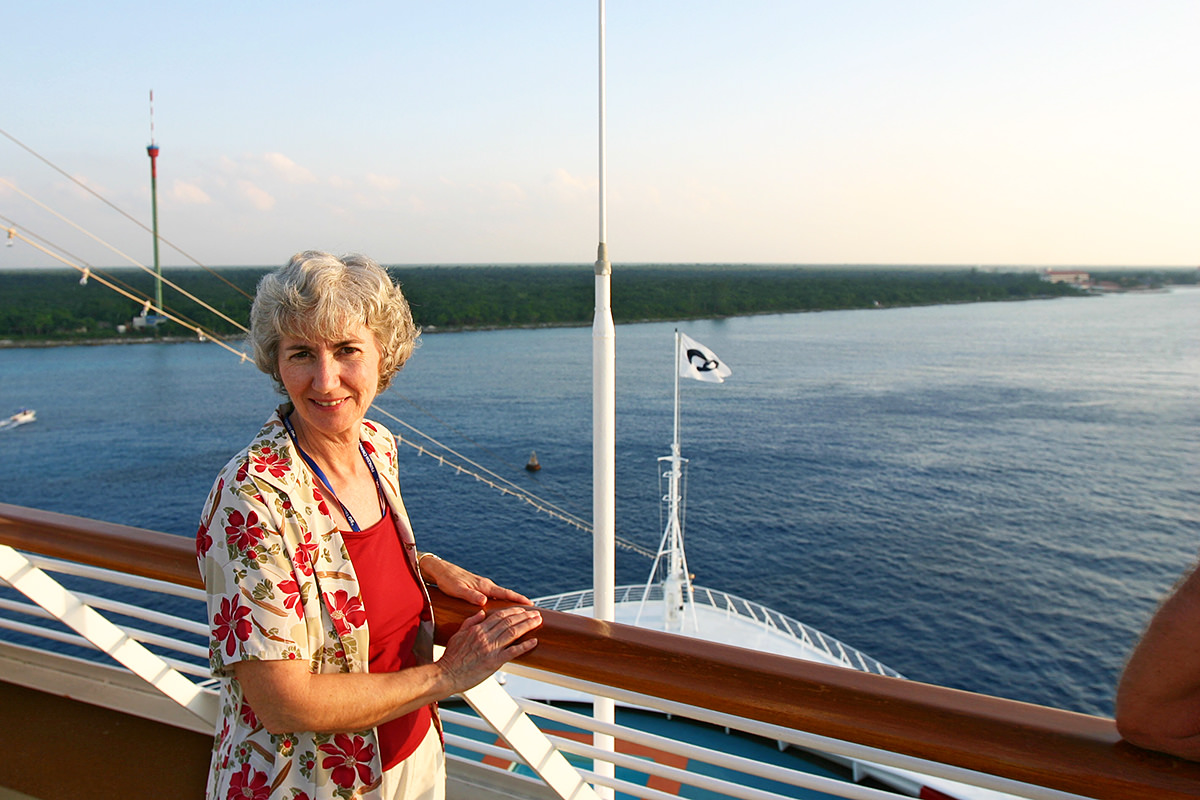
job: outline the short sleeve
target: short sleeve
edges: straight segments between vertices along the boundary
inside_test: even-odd
[[[283,516],[272,506],[285,504],[287,499],[263,490],[253,481],[225,472],[210,492],[197,537],[197,553],[207,592],[210,639],[209,649],[211,669],[216,677],[226,677],[231,664],[244,660],[311,659],[310,647],[303,617],[302,595],[312,588],[302,570],[299,578],[280,526]]]

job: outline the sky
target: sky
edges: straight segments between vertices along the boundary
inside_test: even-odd
[[[1200,3],[1195,0],[723,0],[609,0],[607,7],[606,241],[613,263],[720,263],[1196,266],[1200,258]],[[43,161],[65,172],[144,224],[150,226],[150,91],[158,159],[158,215],[162,246],[162,265],[278,265],[302,249],[365,253],[386,264],[592,263],[600,240],[597,4],[580,0],[325,2],[66,2],[39,0],[6,8],[0,59],[0,224],[95,267],[153,263],[151,236]],[[0,269],[60,264],[19,239],[0,251]]]

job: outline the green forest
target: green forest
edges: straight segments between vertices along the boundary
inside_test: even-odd
[[[736,265],[617,266],[612,277],[614,319],[620,322],[713,318],[753,314],[1031,299],[1086,293],[1067,283],[1047,283],[1034,271],[998,271],[960,268],[766,267]],[[588,325],[593,317],[594,279],[590,265],[572,266],[401,266],[388,268],[409,298],[417,322],[427,331],[504,327]],[[0,339],[15,345],[34,342],[196,336],[173,322],[134,330],[132,320],[142,312],[142,298],[154,296],[154,276],[137,269],[92,270],[91,280],[81,284],[79,273],[49,269],[0,272]],[[164,279],[245,325],[255,285],[268,268],[166,268]],[[239,335],[238,327],[164,284],[164,307],[170,313],[220,337]],[[1093,279],[1128,288],[1144,288],[1176,283],[1196,283],[1196,270],[1093,271]],[[133,300],[102,284],[103,279],[140,299]]]

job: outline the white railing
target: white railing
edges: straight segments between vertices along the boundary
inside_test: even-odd
[[[148,683],[156,690],[187,710],[198,722],[214,724],[217,714],[217,699],[212,692],[188,679],[169,662],[143,643],[158,644],[174,640],[174,636],[157,634],[115,624],[91,604],[105,599],[71,591],[55,580],[31,558],[6,545],[0,545],[0,580],[33,602],[29,609],[24,608],[25,603],[6,596],[6,608],[58,623],[79,636],[75,637],[56,626],[52,626],[53,639],[61,643],[69,642],[84,648],[93,647]],[[157,614],[119,601],[114,606],[147,622],[152,615],[166,620],[169,615]],[[104,574],[96,573],[92,582],[113,579],[123,582],[125,576],[115,573]],[[26,634],[39,626],[15,623]],[[60,563],[51,561],[47,567],[58,567]],[[147,587],[152,594],[156,589]]]
[[[813,796],[807,792],[858,800],[895,800],[897,793],[911,796],[998,800],[1078,800],[1081,796],[938,763],[680,703],[510,663],[504,673],[588,695],[610,697],[623,711],[616,724],[603,723],[575,710],[575,704],[554,705],[523,698],[518,703],[561,750],[584,759],[609,758],[621,771],[615,781],[585,770],[588,781],[640,798],[674,798],[685,795],[677,786],[668,791],[654,789],[655,782],[678,784],[724,797],[764,800]],[[443,708],[450,760],[483,761],[498,774],[522,769],[517,758],[496,744],[463,735],[462,729],[488,733],[486,724],[464,712]],[[589,746],[592,733],[611,735],[619,742],[615,755]],[[867,778],[890,789],[884,790],[854,783]]]
[[[684,795],[683,787],[690,787],[726,797],[759,800],[795,797],[797,789],[822,792],[835,797],[895,800],[895,793],[851,784],[844,780],[739,755],[646,731],[633,724],[623,724],[620,711],[617,724],[602,723],[571,709],[523,700],[519,706],[532,717],[560,750],[587,761],[598,758],[611,761],[620,771],[611,779],[580,766],[588,781],[638,798],[674,799]],[[501,772],[523,771],[512,753],[504,748],[454,732],[461,728],[489,734],[487,725],[470,714],[443,708],[450,760],[486,761],[490,768]],[[713,727],[705,732],[701,724],[692,722],[683,731],[717,740],[738,735]],[[613,737],[619,744],[615,753],[589,746],[590,733],[602,733]],[[785,750],[778,749],[782,761],[806,762],[802,754],[789,757]],[[677,725],[688,723],[677,717],[673,720]],[[774,748],[774,743],[764,741],[764,748]]]
[[[207,657],[208,627],[201,620],[206,619],[204,592],[110,570],[21,553],[8,546],[0,544],[0,582],[29,600],[0,595],[0,628],[27,638],[108,656],[189,711],[212,731],[218,720],[216,682],[210,678],[208,668],[197,665],[196,659]],[[594,791],[492,678],[460,695],[480,717],[488,722],[514,754],[531,766],[541,780],[563,800],[597,800]],[[64,586],[49,576],[54,571],[125,594],[138,594],[146,606]],[[195,612],[195,620],[146,608],[166,600],[184,601]],[[146,622],[162,630],[154,631],[114,623],[99,611]],[[202,637],[205,647],[183,640],[169,630]],[[193,658],[193,662],[158,654],[160,648]],[[31,624],[9,615],[34,618],[38,624]],[[185,672],[203,679],[197,683],[184,677]],[[17,641],[16,646],[30,649],[30,644]]]
[[[644,711],[623,710],[618,724],[601,723],[567,708],[520,699],[519,708],[531,717],[559,752],[568,755],[586,782],[645,799],[679,797],[680,787],[688,786],[727,797],[754,800],[795,797],[797,790],[820,791],[832,796],[870,800],[895,797],[895,793],[854,785],[853,779],[869,773],[864,761],[845,766],[829,759],[814,773],[814,753],[830,743],[782,729],[754,730],[754,722],[720,715],[706,718],[705,711],[549,674],[513,666],[511,673],[617,700],[672,715],[674,735],[664,735],[661,723],[666,716],[646,717]],[[64,576],[67,583],[77,584],[70,594],[96,612],[104,612],[122,633],[154,652],[174,669],[197,680],[197,689],[207,695],[215,694],[215,683],[208,674],[204,595],[201,590],[52,558],[28,555],[29,562],[42,571]],[[493,726],[470,709],[444,708],[450,761],[493,770],[500,776],[526,775],[533,781],[536,777]],[[90,652],[102,658],[86,637],[57,624],[55,614],[33,602],[0,595],[0,628],[59,653]],[[779,615],[775,620],[755,605],[723,593],[700,590],[697,596],[710,604],[744,616],[756,613],[763,623],[806,633],[810,642],[832,641],[807,626]],[[544,607],[563,609],[587,601],[589,592],[543,599]],[[589,743],[594,733],[611,735],[620,742],[616,754],[594,748]],[[595,758],[610,760],[618,771],[614,779],[588,767]],[[641,600],[642,586],[621,587],[618,602]],[[731,736],[755,756],[730,755]],[[486,734],[487,742],[468,735],[469,731]],[[836,747],[828,751],[835,759],[843,758]],[[905,779],[896,776],[893,786],[902,786]],[[155,609],[169,603],[170,613]],[[707,746],[696,741],[709,738]]]
[[[1188,764],[1105,744],[1112,722],[985,698],[766,655],[746,661],[727,648],[704,644],[677,645],[680,639],[558,614],[547,615],[547,646],[532,653],[548,671],[510,664],[505,680],[512,687],[537,681],[585,695],[610,697],[622,710],[615,723],[598,723],[571,707],[514,700],[493,680],[464,696],[474,711],[446,708],[452,763],[508,780],[506,797],[546,796],[521,774],[529,767],[561,798],[593,797],[592,785],[642,798],[669,798],[690,787],[723,796],[763,800],[817,791],[832,796],[875,800],[892,795],[851,782],[867,775],[913,795],[924,785],[958,798],[1005,796],[1049,800],[1094,796],[1112,800],[1193,797],[1200,773]],[[94,643],[137,675],[142,658],[168,666],[146,680],[198,719],[216,720],[215,692],[206,670],[207,631],[202,591],[69,562],[26,555],[0,543],[0,642],[20,645],[40,673],[56,653]],[[173,537],[134,529],[93,531],[76,520],[9,508],[0,524],[7,541],[29,541],[35,528],[47,537],[33,545],[61,555],[69,540],[102,552],[85,560],[111,566],[129,559],[110,555],[135,549],[137,559],[157,558],[158,568],[142,571],[194,586],[187,549]],[[853,650],[801,623],[729,595],[699,588],[696,601],[821,644],[843,663],[856,660]],[[1038,786],[890,751],[892,743],[904,750],[1039,782]],[[544,608],[576,610],[590,603],[590,592],[576,592],[542,600]],[[979,731],[1004,738],[1010,756],[997,768]],[[443,597],[438,605],[441,624],[471,611]],[[843,767],[821,777],[808,769],[814,752]],[[705,689],[700,675],[720,675],[735,697]],[[619,740],[615,755],[591,747],[594,734]],[[808,728],[875,742],[883,750],[809,732]],[[1046,761],[1021,744],[1032,737],[1055,753]],[[621,602],[640,602],[644,586],[629,586],[618,595]],[[897,725],[912,739],[878,735],[882,726]],[[889,704],[912,710],[900,718],[880,711]],[[968,752],[955,746],[959,730],[974,743]],[[36,604],[21,600],[3,582],[39,599]],[[609,685],[588,682],[573,675],[601,675]],[[951,740],[933,735],[945,724],[954,732]],[[758,749],[750,755],[732,752],[746,742]],[[601,758],[616,768],[612,773],[592,767]],[[57,572],[71,590],[54,583],[45,572]],[[1044,782],[1084,794],[1074,794],[1040,785]],[[747,679],[768,690],[741,687]],[[16,670],[0,677],[19,683]],[[624,653],[610,664],[610,648]],[[826,695],[837,699],[837,707],[827,707]],[[857,708],[870,719],[859,725]]]
[[[692,598],[694,603],[712,608],[794,639],[811,649],[824,654],[833,661],[860,671],[895,677],[903,677],[900,673],[852,647],[798,620],[755,602],[721,591],[692,585]],[[534,603],[542,608],[569,613],[576,613],[591,608],[593,597],[591,590],[581,590],[539,598]],[[662,599],[662,584],[653,584],[648,588],[644,585],[628,585],[616,588],[616,605],[658,601]]]
[[[208,659],[208,628],[204,622],[205,593],[201,590],[77,563],[30,554],[26,554],[27,561],[45,572],[82,579],[97,592],[108,586],[109,596],[73,589],[74,596],[94,610],[107,612],[120,619],[137,620],[154,626],[156,630],[148,630],[125,624],[116,624],[118,629],[158,654],[177,671],[200,678],[202,682],[211,681]],[[78,649],[79,654],[96,653],[96,646],[82,635],[55,623],[56,615],[19,595],[0,598],[0,610],[19,616],[0,616],[0,628],[20,633],[32,640],[43,640]],[[178,611],[174,614],[153,610],[168,603]],[[22,616],[37,620],[36,624],[19,622]],[[117,593],[127,596],[127,600],[117,600],[111,596]],[[128,601],[131,594],[142,599],[141,603]],[[62,652],[77,652],[66,648],[56,648]],[[187,636],[182,638],[171,630]]]

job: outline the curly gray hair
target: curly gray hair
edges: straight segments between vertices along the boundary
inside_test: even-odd
[[[417,346],[420,330],[414,323],[409,305],[400,288],[377,262],[363,255],[353,254],[340,258],[322,251],[307,251],[295,254],[285,266],[266,275],[259,282],[251,310],[251,325],[248,339],[258,368],[272,377],[279,392],[286,394],[279,371],[279,342],[284,335],[330,341],[340,340],[348,327],[363,323],[375,336],[381,352],[378,392],[386,389]]]

